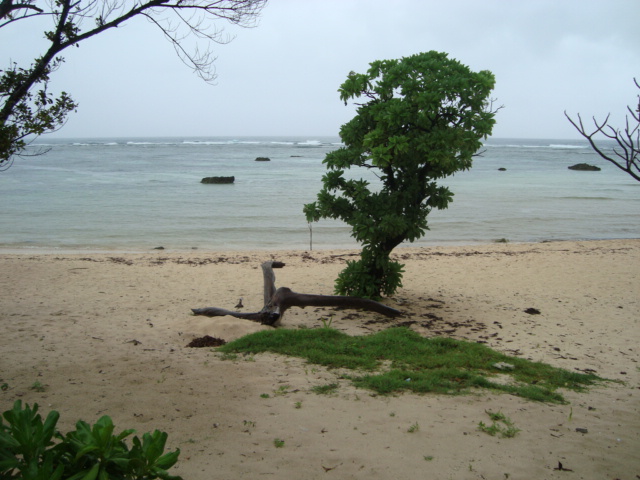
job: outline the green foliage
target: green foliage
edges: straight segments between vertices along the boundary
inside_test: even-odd
[[[311,389],[313,393],[325,395],[330,395],[336,393],[339,387],[339,383],[329,383],[331,384],[321,385],[315,386]]]
[[[501,412],[485,411],[493,422],[490,426],[481,421],[480,421],[477,429],[492,436],[499,436],[503,438],[513,438],[521,430],[514,426],[512,421]]]
[[[403,391],[456,394],[479,388],[508,393],[532,400],[557,403],[566,403],[557,389],[562,388],[580,391],[602,379],[594,375],[578,373],[556,368],[546,364],[508,356],[481,344],[438,337],[424,338],[407,328],[391,328],[373,335],[352,337],[333,329],[293,330],[284,329],[264,331],[242,337],[221,347],[224,352],[271,352],[305,358],[310,362],[333,368],[345,368],[362,371],[349,377],[356,386],[373,390],[381,394]],[[514,382],[507,384],[492,380],[498,373],[512,376]],[[505,371],[499,370],[493,365],[506,361],[514,366],[513,370]],[[389,362],[389,369],[381,370],[383,360]]]
[[[435,181],[471,167],[473,157],[482,145],[481,140],[492,132],[495,112],[490,109],[489,96],[495,82],[491,72],[485,71],[474,73],[469,68],[439,52],[431,51],[399,59],[372,62],[366,74],[350,73],[339,90],[341,100],[366,99],[366,103],[360,103],[355,117],[341,127],[340,135],[345,146],[328,154],[324,161],[328,169],[316,202],[305,205],[304,212],[309,222],[325,218],[340,219],[352,227],[352,236],[364,245],[360,262],[351,262],[336,283],[336,292],[376,299],[380,294],[391,295],[401,284],[402,266],[389,260],[389,253],[404,240],[412,242],[423,236],[428,229],[427,216],[433,208],[445,209],[454,195],[448,188],[437,185]],[[372,172],[380,180],[372,184],[368,180],[347,178],[344,171],[358,166]]]
[[[45,391],[45,387],[39,381],[35,381],[31,386],[30,388],[35,391],[38,392],[43,392]]]
[[[0,168],[10,163],[12,156],[21,153],[27,144],[25,138],[33,135],[37,136],[47,132],[55,131],[63,125],[69,112],[76,110],[77,104],[64,91],[55,99],[48,91],[49,75],[62,64],[62,59],[50,60],[49,64],[43,65],[43,59],[38,59],[28,69],[21,68],[14,64],[6,70],[0,70],[0,134]],[[27,84],[30,88],[24,93],[19,93]]]
[[[347,261],[347,267],[340,272],[335,284],[335,290],[340,294],[375,299],[379,298],[381,294],[389,296],[402,286],[403,265],[398,262],[390,260],[388,253],[375,254],[373,249],[368,246],[364,246],[359,261]]]
[[[159,478],[165,480],[180,480],[180,477],[170,475],[167,470],[177,462],[180,451],[163,453],[168,435],[164,432],[156,431],[133,437],[130,449],[123,440],[135,432],[130,428],[114,435],[114,426],[110,417],[104,415],[92,426],[83,421],[78,421],[75,430],[64,436],[55,428],[60,415],[55,411],[50,412],[43,423],[36,403],[32,408],[18,400],[11,410],[4,412],[0,421],[0,479],[41,480],[143,480]]]
[[[407,431],[410,433],[415,433],[415,432],[419,431],[420,428],[418,422],[416,422],[410,426]]]

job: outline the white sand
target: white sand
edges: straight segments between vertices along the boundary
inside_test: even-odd
[[[167,253],[160,251],[147,254],[0,254],[0,301],[0,382],[9,385],[0,395],[2,412],[19,399],[61,412],[60,430],[68,431],[79,418],[91,422],[108,413],[118,429],[135,428],[140,433],[157,429],[169,432],[169,447],[182,449],[179,463],[170,471],[191,480],[239,478],[366,479],[635,479],[640,478],[640,240],[506,244],[472,247],[399,249],[396,256],[407,265],[403,288],[387,303],[407,313],[392,322],[378,314],[314,308],[288,310],[280,328],[322,327],[321,318],[333,315],[332,326],[351,334],[367,334],[405,321],[425,336],[443,335],[484,342],[495,349],[572,370],[592,369],[602,377],[624,381],[591,388],[587,393],[563,392],[570,405],[542,404],[507,395],[483,393],[463,396],[418,395],[378,396],[355,388],[332,372],[297,359],[264,354],[229,362],[211,349],[185,348],[190,340],[205,334],[229,340],[267,327],[229,317],[211,318],[190,316],[190,308],[212,306],[232,308],[242,296],[246,312],[262,308],[261,262],[272,258],[286,262],[286,268],[277,271],[277,285],[308,293],[331,294],[335,277],[344,266],[344,252]],[[502,439],[477,431],[479,421],[490,422],[485,410],[502,411],[521,431],[515,438]],[[312,394],[311,386],[339,382],[337,396]],[[37,381],[46,387],[43,393],[29,388]],[[541,310],[540,316],[524,313],[527,307]],[[274,447],[275,438],[285,441],[283,448]],[[555,470],[560,462],[573,472]],[[420,430],[407,432],[416,423]]]

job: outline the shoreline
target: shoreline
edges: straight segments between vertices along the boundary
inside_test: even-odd
[[[432,478],[539,478],[565,480],[571,474],[557,468],[560,463],[578,479],[633,478],[640,474],[640,308],[640,239],[628,239],[399,248],[392,255],[405,265],[402,289],[383,302],[403,310],[403,316],[393,320],[371,312],[308,307],[286,311],[281,328],[323,328],[323,319],[332,318],[331,326],[350,335],[367,335],[399,324],[426,336],[441,336],[484,343],[495,350],[574,371],[591,371],[611,381],[582,392],[562,391],[569,405],[545,404],[479,390],[458,396],[401,394],[383,397],[353,386],[342,372],[306,363],[300,359],[269,354],[226,359],[212,348],[187,348],[191,339],[208,334],[228,341],[269,327],[229,317],[206,318],[190,315],[190,309],[211,306],[231,308],[243,297],[245,312],[260,310],[263,300],[261,262],[276,258],[287,265],[276,272],[276,284],[303,293],[331,294],[336,275],[358,250],[204,251],[150,251],[138,253],[0,253],[0,319],[4,329],[0,341],[1,411],[7,410],[17,398],[28,404],[38,403],[43,414],[55,408],[61,415],[59,427],[65,433],[80,419],[93,423],[102,415],[111,415],[118,431],[134,427],[139,434],[156,429],[169,433],[167,449],[181,448],[180,460],[169,472],[191,480],[277,476],[308,479],[347,478],[362,479],[421,478],[427,469]],[[514,438],[491,437],[478,429],[479,422],[489,422],[486,411],[503,412],[520,431]],[[312,388],[334,383],[340,386],[334,395],[317,395]],[[283,448],[274,447],[274,438],[284,440]],[[541,314],[526,313],[532,307]]]
[[[130,248],[114,247],[110,248],[64,247],[16,247],[0,246],[0,255],[25,255],[29,254],[42,255],[51,255],[55,254],[68,255],[87,255],[91,254],[102,255],[114,254],[133,255],[139,255],[156,253],[185,254],[232,254],[282,252],[294,252],[321,253],[337,251],[361,251],[361,246],[338,246],[322,247],[313,249],[289,247],[277,248],[266,247],[262,248],[256,247],[235,249],[226,247],[214,248],[201,248],[197,247],[183,248],[175,248],[160,246],[145,248]],[[553,243],[582,242],[632,241],[640,240],[640,236],[630,238],[607,238],[585,239],[555,239],[535,241],[512,241],[501,239],[490,241],[438,243],[430,244],[403,244],[395,248],[393,252],[416,249],[460,248],[469,247],[487,247],[493,245],[533,245]]]

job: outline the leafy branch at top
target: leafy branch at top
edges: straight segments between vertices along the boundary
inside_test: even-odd
[[[28,138],[57,130],[63,126],[68,114],[77,109],[77,105],[64,90],[55,98],[48,91],[50,76],[64,61],[60,55],[63,51],[105,31],[116,28],[137,17],[145,18],[155,25],[169,41],[182,61],[205,81],[212,82],[217,77],[213,66],[215,58],[210,48],[211,43],[225,44],[231,40],[216,26],[215,22],[221,20],[244,27],[251,27],[267,0],[150,0],[131,2],[116,0],[59,0],[48,3],[47,7],[38,6],[35,0],[0,0],[0,28],[8,28],[19,22],[22,31],[29,31],[30,21],[39,17],[52,20],[52,28],[43,33],[48,43],[47,50],[27,67],[11,63],[4,70],[0,70],[0,169],[10,167],[14,155],[21,155],[26,147]],[[190,37],[207,43],[207,48],[190,50],[185,47],[185,41]]]

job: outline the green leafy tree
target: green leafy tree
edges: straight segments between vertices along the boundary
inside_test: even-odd
[[[495,115],[490,98],[495,81],[490,71],[473,72],[466,66],[440,52],[431,51],[395,60],[374,61],[365,74],[351,72],[339,90],[341,100],[359,99],[356,116],[341,127],[340,134],[344,146],[327,154],[324,162],[329,170],[323,177],[323,186],[315,202],[303,206],[308,222],[326,218],[340,219],[352,227],[352,236],[363,245],[360,260],[349,262],[336,281],[336,293],[371,298],[392,295],[401,284],[403,265],[389,259],[391,251],[404,241],[412,242],[423,236],[428,228],[427,217],[431,210],[446,208],[454,195],[447,187],[437,185],[436,180],[471,167],[473,157],[482,146],[481,140],[491,134]],[[379,181],[345,178],[345,170],[357,167],[373,172]]]
[[[111,0],[0,0],[0,28],[19,28],[31,31],[40,38],[43,34],[34,27],[39,19],[51,20],[51,29],[45,32],[46,50],[28,66],[21,66],[12,61],[0,74],[0,170],[10,167],[13,157],[23,153],[28,141],[44,133],[55,131],[63,126],[69,113],[76,110],[77,105],[65,91],[55,97],[48,90],[50,76],[63,62],[62,52],[98,34],[118,27],[137,18],[147,19],[160,30],[173,46],[180,59],[206,81],[215,80],[214,57],[209,48],[190,51],[185,48],[185,40],[191,36],[209,43],[227,43],[230,39],[215,27],[215,21],[222,20],[245,27],[251,26],[267,0],[137,0],[133,1]]]

